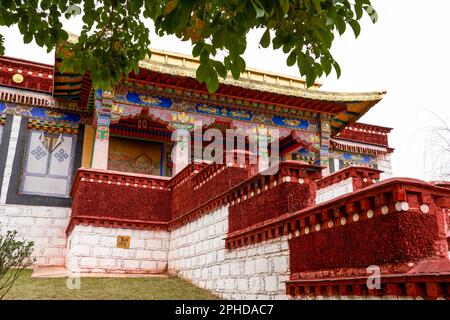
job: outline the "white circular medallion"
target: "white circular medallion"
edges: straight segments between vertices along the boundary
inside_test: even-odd
[[[409,210],[409,206],[408,202],[404,201],[401,203],[401,208],[403,211],[407,211]]]
[[[421,212],[426,214],[429,213],[429,206],[426,204],[422,204],[420,207]]]

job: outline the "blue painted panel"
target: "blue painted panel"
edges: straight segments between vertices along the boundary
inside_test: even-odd
[[[288,127],[296,129],[306,130],[309,128],[309,124],[310,125],[308,121],[303,119],[299,119],[289,118],[281,116],[274,116],[272,119],[273,123],[280,126]]]
[[[230,110],[224,107],[220,106],[212,106],[201,104],[200,103],[195,105],[195,109],[198,113],[202,114],[219,116],[226,117],[238,120],[250,121],[253,117],[253,115],[250,111],[234,110]]]
[[[172,105],[172,100],[168,98],[163,97],[151,96],[143,95],[136,93],[132,92],[128,92],[126,96],[127,101],[131,103],[134,103],[140,105],[154,106],[164,108],[170,108]]]
[[[54,121],[74,122],[78,122],[82,119],[81,118],[78,114],[70,113],[64,113],[51,110],[42,108],[37,108],[35,107],[31,109],[30,114],[31,112],[31,117],[45,120]]]

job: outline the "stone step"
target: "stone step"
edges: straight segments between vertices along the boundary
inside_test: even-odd
[[[166,278],[170,276],[163,273],[107,273],[106,272],[100,273],[101,272],[95,273],[86,272],[84,273],[73,273],[63,267],[35,267],[31,276],[33,278],[53,278],[76,277],[81,277],[104,278],[152,278],[159,277]]]

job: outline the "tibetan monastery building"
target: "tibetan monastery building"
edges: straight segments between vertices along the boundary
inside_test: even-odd
[[[36,267],[60,266],[74,273],[173,273],[225,298],[237,299],[268,298],[312,299],[317,298],[450,298],[449,228],[450,184],[392,177],[390,157],[393,151],[388,142],[389,128],[357,122],[382,99],[383,92],[341,93],[323,91],[318,84],[307,90],[301,79],[252,69],[246,70],[237,81],[230,78],[222,81],[217,92],[211,94],[194,79],[198,61],[189,56],[154,50],[151,58],[140,62],[140,71],[108,91],[94,90],[88,74],[61,73],[58,53],[53,66],[0,56],[0,231],[17,230],[20,236],[33,241]],[[172,139],[173,133],[180,129],[192,136],[195,122],[201,122],[201,129],[224,133],[229,129],[277,129],[279,133],[279,169],[269,175],[256,169],[253,163],[193,161],[183,139]],[[177,155],[187,155],[184,161],[173,161]]]

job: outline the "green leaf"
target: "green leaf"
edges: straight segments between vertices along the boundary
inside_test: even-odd
[[[197,57],[200,56],[201,52],[203,49],[204,43],[202,42],[198,42],[198,44],[197,42],[193,48],[192,53],[193,57]]]
[[[272,41],[273,47],[274,49],[278,49],[283,45],[283,41],[282,41],[281,37],[277,36],[275,38],[274,37]]]
[[[312,72],[306,74],[306,87],[309,88],[314,85],[316,77],[316,75]]]
[[[213,59],[212,63],[214,68],[220,76],[224,79],[226,78],[227,74],[227,70],[223,64],[223,63],[219,61],[214,61]]]
[[[339,33],[341,35],[345,32],[346,28],[346,24],[344,19],[340,16],[338,16],[336,20],[336,26]]]
[[[363,7],[364,9],[367,13],[371,19],[373,23],[376,23],[378,20],[378,15],[376,11],[371,5],[368,5]]]
[[[209,76],[209,74],[211,67],[208,63],[203,63],[197,68],[196,75],[196,79],[201,83],[207,80]]]
[[[302,52],[300,52],[297,56],[297,65],[299,69],[301,75],[305,75],[306,73],[306,55]]]
[[[212,74],[210,77],[206,82],[206,85],[209,92],[211,93],[216,92],[219,86],[219,81],[217,76],[218,75],[214,73],[214,77]]]
[[[337,78],[340,78],[341,74],[341,69],[338,63],[337,62],[333,62],[333,66],[336,72]]]
[[[321,57],[320,61],[323,69],[326,75],[329,75],[331,73],[332,67],[332,66],[330,62],[327,58],[323,57]]]
[[[296,55],[295,51],[291,51],[291,52],[288,57],[286,62],[288,66],[293,66],[295,63],[297,59],[297,55]]]
[[[256,17],[259,18],[263,17],[266,13],[266,12],[263,6],[259,0],[251,0],[251,2],[254,8],[256,13]]]
[[[361,19],[363,12],[363,6],[361,1],[357,0],[356,1],[354,6],[356,17],[357,20]]]
[[[242,57],[238,56],[237,59],[236,59],[239,66],[241,72],[245,71],[246,67],[246,63],[244,59]]]
[[[290,3],[289,5],[289,0],[279,0],[281,8],[282,8],[283,14],[285,14],[286,15],[289,11]]]
[[[263,35],[260,41],[260,43],[263,48],[267,48],[270,44],[270,34],[269,29],[266,29],[266,30]]]
[[[355,39],[356,38],[359,36],[361,29],[360,25],[356,20],[352,20],[348,22],[352,28],[355,35]]]
[[[57,32],[57,36],[59,40],[63,40],[64,41],[68,40],[69,36],[67,32],[65,30],[61,29],[60,28]]]
[[[23,40],[25,44],[27,44],[31,42],[33,38],[33,35],[30,33],[26,33],[25,35],[24,33]]]
[[[233,62],[231,66],[231,72],[234,79],[237,80],[239,79],[241,71],[240,68],[239,63],[237,61],[233,61]]]

